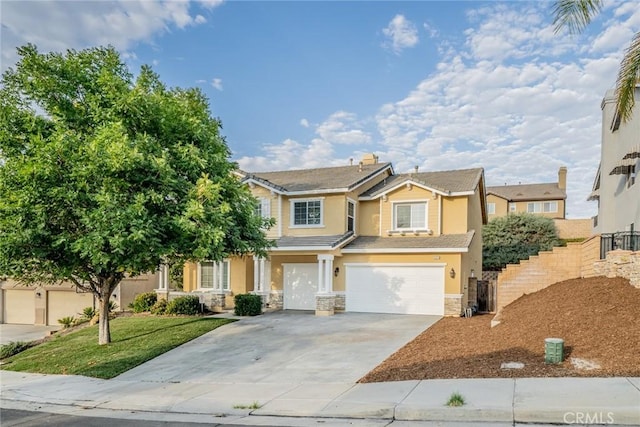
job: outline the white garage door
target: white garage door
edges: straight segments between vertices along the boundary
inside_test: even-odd
[[[283,299],[284,309],[311,310],[315,310],[316,306],[315,298],[318,288],[318,263],[311,264],[283,264],[284,282],[284,292]]]
[[[47,296],[48,300],[47,313],[47,325],[59,325],[58,320],[64,317],[71,316],[76,318],[80,317],[84,308],[93,306],[93,294],[89,293],[77,293],[74,291],[49,291]]]
[[[389,265],[363,264],[363,265],[346,265],[346,311],[409,314],[444,315],[444,266],[409,265],[399,266]]]
[[[35,294],[34,290],[4,290],[4,322],[11,324],[28,324],[33,325],[35,322]]]

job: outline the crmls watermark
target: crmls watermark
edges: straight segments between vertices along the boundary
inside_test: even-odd
[[[565,412],[563,419],[564,423],[569,424],[613,424],[615,421],[613,412],[583,412],[577,411],[575,412]]]

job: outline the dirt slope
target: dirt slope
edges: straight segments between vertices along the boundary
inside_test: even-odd
[[[524,296],[505,308],[500,325],[490,328],[491,315],[483,315],[470,318],[444,318],[398,351],[359,381],[365,382],[393,381],[419,379],[452,378],[569,376],[640,376],[640,289],[632,287],[626,279],[597,277],[586,279],[576,279],[558,283],[536,293]],[[544,364],[544,339],[550,337],[561,338],[565,341],[564,362],[557,365]],[[574,357],[600,366],[595,369],[579,369],[570,362]],[[523,369],[501,369],[502,362],[521,362],[526,365]]]

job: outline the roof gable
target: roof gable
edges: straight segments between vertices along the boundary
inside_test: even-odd
[[[344,192],[351,191],[376,176],[387,171],[394,173],[390,163],[377,163],[379,164],[345,166],[296,170],[267,172],[245,173],[243,182],[259,184],[282,194],[308,194],[328,192]]]
[[[360,195],[361,200],[373,199],[389,193],[400,187],[409,183],[443,195],[468,195],[473,194],[476,190],[483,174],[483,168],[415,173],[393,175],[387,178],[370,189]]]

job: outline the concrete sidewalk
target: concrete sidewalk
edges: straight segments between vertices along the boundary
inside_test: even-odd
[[[313,418],[362,420],[367,425],[384,425],[393,420],[413,422],[422,421],[470,421],[511,424],[518,423],[640,425],[640,378],[552,378],[429,380],[363,384],[343,383],[198,383],[194,382],[168,383],[114,379],[102,380],[87,377],[31,374],[0,371],[1,392],[0,407],[15,409],[62,411],[118,418],[156,419],[204,422],[217,422],[258,425],[261,419],[276,417],[309,417]],[[446,407],[449,395],[459,392],[466,400],[464,407]]]

